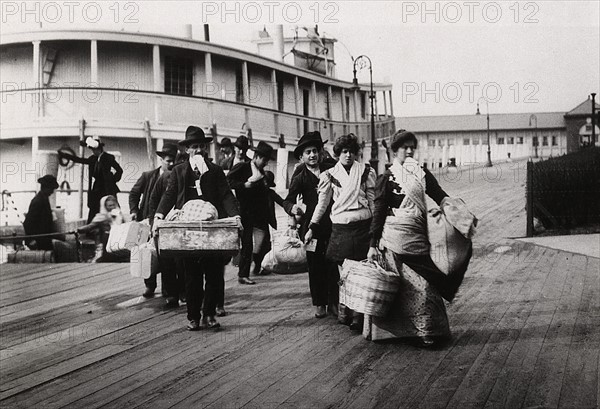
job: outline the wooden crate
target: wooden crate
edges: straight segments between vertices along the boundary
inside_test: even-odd
[[[158,247],[160,255],[182,257],[195,257],[207,255],[218,255],[229,256],[237,254],[240,248],[240,239],[241,225],[237,218],[227,218],[210,221],[181,221],[163,222],[157,227],[158,235]]]

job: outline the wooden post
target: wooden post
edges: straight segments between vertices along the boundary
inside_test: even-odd
[[[80,176],[78,192],[79,202],[79,218],[83,218],[83,188],[85,167],[82,163],[80,166],[81,167]],[[85,121],[82,117],[79,122],[79,157],[82,158],[84,157],[85,131]],[[92,175],[88,175],[88,177],[92,178]]]
[[[534,232],[533,217],[533,185],[532,187],[533,179],[533,163],[530,159],[527,163],[527,173],[526,190],[527,188],[526,197],[526,237],[533,237]]]
[[[151,169],[153,169],[155,165],[154,158],[155,157],[152,144],[150,122],[148,118],[145,118],[144,123],[144,132],[146,144],[146,148],[148,161],[150,168]]]

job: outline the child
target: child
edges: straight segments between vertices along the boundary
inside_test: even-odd
[[[100,212],[96,214],[88,225],[83,226],[78,229],[78,233],[94,233],[96,241],[96,256],[89,262],[97,262],[120,261],[118,257],[106,253],[106,246],[112,225],[119,225],[124,222],[123,215],[115,195],[108,195],[101,198],[100,205]]]

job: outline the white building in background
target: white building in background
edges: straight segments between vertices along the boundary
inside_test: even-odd
[[[589,142],[591,131],[591,101],[587,100],[568,112],[497,114],[489,114],[489,142],[492,162],[529,157],[542,159],[566,154],[577,150]],[[396,129],[405,129],[413,132],[417,136],[419,146],[416,155],[420,162],[427,164],[430,169],[442,167],[452,163],[459,165],[477,163],[483,163],[487,161],[488,134],[487,119],[485,112],[479,114],[450,116],[404,117],[396,118]],[[600,134],[600,130],[596,124],[596,142]]]
[[[46,173],[54,173],[62,187],[76,190],[71,195],[58,191],[55,204],[66,209],[67,219],[79,217],[81,207],[85,218],[87,207],[81,206],[77,189],[87,187],[88,174],[84,174],[81,184],[81,166],[58,167],[56,151],[60,148],[69,148],[79,155],[89,156],[90,152],[80,148],[79,141],[88,136],[100,136],[108,152],[115,154],[124,170],[119,201],[127,212],[127,194],[142,172],[155,167],[155,153],[167,141],[181,140],[188,125],[197,125],[216,136],[215,143],[226,136],[233,140],[242,134],[249,136],[255,145],[262,140],[277,148],[277,160],[271,165],[279,188],[286,188],[295,160],[292,153],[299,137],[308,131],[319,130],[330,146],[336,137],[353,131],[367,144],[362,157],[370,158],[370,116],[368,98],[369,84],[361,84],[358,89],[352,88],[352,82],[335,79],[334,39],[314,38],[315,33],[309,32],[309,38],[284,39],[282,27],[275,27],[272,34],[264,31],[258,36],[256,54],[192,38],[191,27],[186,38],[126,32],[70,30],[25,32],[3,35],[0,39],[0,75],[2,79],[0,129],[1,190],[10,192],[19,213],[24,213],[37,187],[36,178]],[[383,112],[376,113],[376,132],[379,139],[389,137],[394,131],[391,85],[374,84],[377,106],[383,107]]]

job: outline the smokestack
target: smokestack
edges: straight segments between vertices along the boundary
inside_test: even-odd
[[[210,35],[209,28],[209,24],[204,24],[204,39],[206,42],[210,42]]]
[[[186,38],[191,39],[193,38],[192,25],[193,24],[185,24],[184,29],[184,34]]]
[[[273,38],[274,44],[273,42],[274,48],[274,56],[276,60],[283,62],[284,50],[283,26],[283,25],[279,24],[274,26],[274,31]]]

